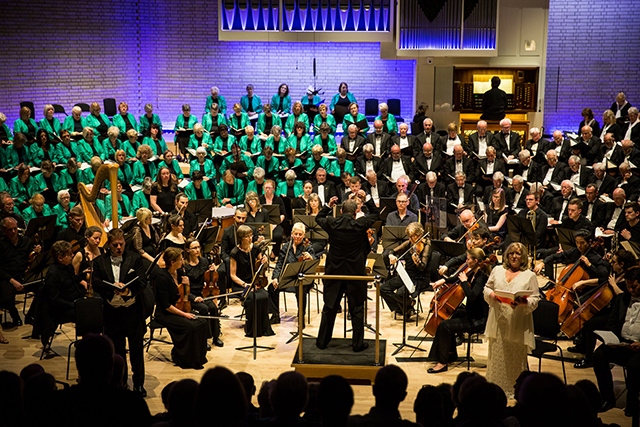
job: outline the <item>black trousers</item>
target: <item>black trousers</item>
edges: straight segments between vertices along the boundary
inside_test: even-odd
[[[627,372],[626,383],[627,390],[626,405],[626,410],[632,414],[637,416],[638,412],[638,402],[640,387],[640,352],[623,347],[612,347],[605,345],[601,345],[594,351],[594,369],[602,399],[609,402],[615,402],[615,397],[613,383],[613,378],[609,367],[609,363],[614,363],[626,367]]]
[[[342,297],[346,292],[348,308],[351,315],[352,331],[352,346],[356,349],[361,347],[364,342],[364,304],[366,296],[366,282],[325,280],[324,285],[323,298],[324,304],[321,321],[316,342],[317,346],[324,349],[331,342],[337,311]]]
[[[429,357],[434,359],[443,364],[447,364],[455,361],[458,357],[455,339],[456,333],[476,331],[483,328],[486,323],[486,319],[476,320],[467,318],[466,310],[462,309],[456,310],[451,318],[443,321],[439,324],[430,350]]]
[[[14,286],[8,281],[0,281],[0,308],[7,309],[13,321],[20,319],[18,311],[15,304],[15,299],[17,292]]]
[[[203,302],[191,302],[192,311],[196,311],[199,315],[206,316],[219,316],[218,308],[212,300],[208,300]],[[210,337],[214,340],[218,339],[220,335],[220,319],[208,319],[210,328]]]
[[[426,288],[429,284],[428,280],[425,278],[410,277],[416,287],[414,292],[411,294],[407,294],[409,292],[399,276],[396,276],[386,281],[380,286],[380,294],[389,308],[392,312],[405,313],[411,306],[411,299],[416,297],[422,289]],[[406,306],[402,305],[405,304],[404,296],[406,294]]]
[[[126,361],[126,345],[128,339],[129,353],[129,358],[131,365],[133,383],[134,387],[139,387],[144,385],[145,376],[144,353],[144,347],[143,342],[146,329],[141,300],[137,300],[131,307],[114,307],[105,301],[104,306],[105,334],[114,342],[115,353],[119,355]],[[125,363],[125,374],[128,375]]]
[[[594,350],[597,342],[596,334],[592,333],[596,330],[601,330],[606,329],[606,325],[612,308],[610,306],[603,309],[585,323],[579,333],[582,338],[582,346],[584,346],[585,353],[585,358],[589,360],[593,359]]]
[[[278,289],[274,289],[272,285],[268,287],[269,299],[269,313],[279,316],[279,307],[280,305],[279,300],[281,292],[294,293],[296,297],[296,301],[297,301],[299,305],[299,290],[296,288],[288,288],[285,290]],[[302,305],[303,309],[302,314],[304,320],[304,314],[306,311],[308,296],[311,286],[303,286],[303,298]],[[296,304],[296,309],[298,306]]]

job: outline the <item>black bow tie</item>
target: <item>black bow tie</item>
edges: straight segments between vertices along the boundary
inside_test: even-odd
[[[428,157],[426,157],[427,160],[431,160],[432,158],[432,156]]]
[[[451,138],[451,137],[448,139],[452,141],[458,139],[456,138]]]
[[[400,162],[400,159],[394,159],[393,162],[395,163],[396,162]]]

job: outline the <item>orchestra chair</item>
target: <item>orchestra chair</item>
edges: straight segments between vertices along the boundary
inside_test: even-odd
[[[54,109],[54,114],[64,114],[65,116],[69,116],[68,115],[65,110],[65,109],[62,105],[58,104],[52,104],[52,105]]]
[[[103,101],[104,109],[104,113],[110,118],[111,118],[117,114],[118,114],[117,106],[115,98],[104,98]]]
[[[436,251],[432,251],[429,261],[429,264],[427,270],[429,277],[430,282],[434,282],[439,279],[438,270],[441,259],[441,254]],[[423,293],[429,291],[433,291],[430,285],[420,291],[417,296],[416,309],[416,327],[419,323],[419,313],[423,313],[423,306],[421,302],[421,297]],[[395,313],[394,318],[395,320]]]
[[[35,120],[35,110],[34,103],[30,101],[22,101],[24,102],[20,102],[20,108],[24,107],[28,107],[29,108],[31,112],[30,117]]]
[[[467,348],[466,357],[462,360],[467,362],[467,370],[470,370],[470,363],[475,361],[471,355],[471,347],[473,342],[478,342],[482,342],[480,339],[480,335],[484,333],[486,324],[486,322],[482,324],[475,327],[473,327],[466,331],[467,335]],[[486,368],[486,365],[480,365],[479,368]],[[475,341],[474,340],[474,335],[475,337]]]
[[[81,108],[82,112],[90,112],[90,108],[89,104],[85,103],[77,103],[73,106],[76,107],[76,106]]]
[[[397,122],[400,123],[400,122],[404,122],[404,118],[402,117],[401,116],[401,103],[400,99],[388,99],[387,102],[389,109],[389,114],[391,114],[395,116]]]
[[[379,102],[377,98],[367,98],[369,99],[365,99],[365,115],[368,122],[373,122],[375,118],[378,114],[378,108]]]
[[[75,314],[76,318],[75,323],[75,339],[68,345],[68,354],[66,372],[66,379],[69,380],[71,349],[83,336],[89,333],[104,334],[103,302],[102,298],[96,297],[84,297],[74,301]]]
[[[544,354],[559,351],[565,385],[567,383],[566,378],[566,373],[564,363],[564,357],[562,348],[557,343],[557,337],[560,331],[560,325],[557,320],[558,319],[559,307],[556,303],[544,300],[540,300],[537,307],[533,312],[533,318],[536,346],[531,355],[539,359],[539,373],[541,370],[541,361]]]
[[[149,330],[149,338],[144,345],[146,348],[146,352],[148,352],[152,341],[155,341],[167,344],[172,344],[172,342],[159,337],[157,338],[154,337],[154,332],[159,329],[159,336],[163,335],[162,334],[162,330],[166,327],[155,320],[155,316],[151,316],[147,326]]]

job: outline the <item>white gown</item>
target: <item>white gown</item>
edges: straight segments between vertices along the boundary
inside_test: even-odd
[[[508,397],[513,397],[515,381],[522,371],[527,369],[527,356],[535,347],[532,311],[536,309],[539,299],[538,283],[535,275],[531,270],[522,271],[509,283],[506,279],[506,269],[502,266],[497,266],[492,271],[484,290],[484,296],[489,305],[489,311],[485,333],[489,342],[488,363],[486,376],[487,380],[498,385],[504,390]],[[514,309],[509,305],[491,299],[490,294],[494,289],[505,290],[514,292],[520,290],[533,290],[532,295],[527,298],[528,305],[519,305]]]

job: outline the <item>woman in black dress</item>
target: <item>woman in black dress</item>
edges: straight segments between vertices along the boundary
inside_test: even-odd
[[[269,223],[269,216],[267,210],[263,209],[260,203],[259,197],[257,193],[253,191],[250,191],[246,193],[244,206],[247,211],[247,223]]]
[[[166,248],[173,247],[184,251],[186,240],[182,233],[184,229],[184,221],[183,217],[177,214],[173,214],[168,218],[167,222],[169,231],[162,241],[160,243],[160,251],[164,251]]]
[[[216,302],[219,299],[208,300],[204,301],[203,292],[205,284],[205,272],[210,271],[212,275],[217,267],[213,264],[209,264],[207,258],[201,256],[201,244],[197,239],[193,238],[187,239],[185,251],[186,259],[184,265],[184,270],[190,282],[190,289],[189,300],[191,303],[192,310],[204,316],[219,316],[219,310]],[[213,344],[218,347],[223,347],[224,343],[220,339],[220,323],[219,319],[209,319],[210,330],[210,334]]]
[[[151,208],[156,211],[161,213],[170,212],[174,209],[175,203],[175,197],[178,193],[177,182],[172,176],[169,167],[163,166],[158,170],[155,184],[151,191],[151,195],[150,199],[151,203]]]
[[[503,241],[507,231],[506,219],[508,211],[506,204],[505,191],[501,188],[492,190],[491,200],[487,214],[487,221],[488,229],[492,232],[494,236],[499,236]]]
[[[266,263],[267,259],[262,254],[260,249],[252,244],[253,232],[249,226],[241,225],[237,231],[237,238],[240,243],[230,252],[230,277],[233,282],[243,287],[249,287],[253,282],[254,276],[259,265]],[[256,286],[255,291],[249,291],[244,301],[244,305],[246,312],[247,320],[245,324],[245,336],[250,337],[254,336],[254,322],[256,326],[256,336],[270,336],[275,335],[271,327],[269,320],[268,306],[269,301],[268,292],[261,286]],[[254,298],[256,308],[254,313]],[[265,281],[264,285],[269,284]]]
[[[140,255],[148,262],[153,262],[157,252],[158,236],[152,224],[153,219],[151,210],[144,208],[139,208],[136,213],[137,223],[133,228],[133,236],[132,243],[135,251]]]
[[[152,274],[152,283],[155,289],[156,301],[155,319],[169,331],[174,346],[172,350],[172,360],[183,369],[191,368],[196,369],[203,369],[203,365],[207,362],[206,356],[207,348],[207,339],[209,335],[209,327],[207,320],[197,318],[195,314],[181,310],[176,306],[180,297],[179,286],[189,284],[188,276],[180,274],[183,264],[182,250],[175,248],[168,248],[163,255],[165,268],[155,269]]]

